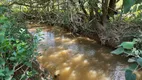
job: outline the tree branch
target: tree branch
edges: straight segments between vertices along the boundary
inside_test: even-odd
[[[82,8],[83,11],[87,18],[88,18],[88,14],[87,11],[86,11],[84,6],[81,0],[78,0],[79,3],[81,8]]]
[[[43,8],[45,7],[50,3],[46,2],[48,3],[44,3],[44,5],[40,7],[36,6],[31,6],[30,4],[22,3],[14,1],[15,2],[13,2],[10,4],[5,6],[11,6],[15,4],[18,5],[25,6],[33,8]],[[35,2],[31,3],[33,4],[37,2]],[[37,4],[38,4],[39,3],[37,3]]]

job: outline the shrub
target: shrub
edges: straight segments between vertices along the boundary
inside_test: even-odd
[[[33,36],[33,38],[26,28],[24,22],[19,22],[15,17],[11,15],[11,11],[7,8],[3,6],[0,6],[0,80],[25,80],[29,78],[30,78],[36,74],[37,74],[37,71],[32,68],[33,62],[35,61],[37,53],[36,51],[37,47],[37,44],[39,40],[37,37],[38,36]]]
[[[142,65],[142,40],[140,36],[138,39],[134,39],[133,41],[129,42],[123,42],[119,45],[117,49],[111,52],[113,54],[114,54],[118,55],[123,54],[129,58],[128,61],[128,62],[132,62],[133,64],[128,67],[130,68],[126,69],[125,74],[126,80],[136,80],[136,74],[132,73],[136,70],[141,69]]]

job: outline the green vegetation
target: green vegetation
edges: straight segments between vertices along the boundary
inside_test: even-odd
[[[126,40],[130,40],[140,34],[136,33],[136,31],[140,29],[142,29],[138,27],[141,26],[141,21],[142,15],[140,14],[141,12],[141,0],[56,0],[39,0],[13,0],[9,1],[3,1],[4,5],[9,7],[14,11],[16,16],[18,13],[18,18],[26,19],[34,22],[45,23],[49,25],[55,25],[62,26],[71,30],[75,33],[80,33],[86,35],[91,36],[90,33],[93,33],[92,36],[95,35],[99,40],[102,44],[106,44],[114,47],[119,44],[123,41]]]
[[[136,75],[132,72],[142,67],[142,43],[141,39],[142,25],[141,27],[142,21],[142,0],[2,0],[0,3],[0,54],[1,52],[0,59],[0,80],[9,80],[13,79],[24,80],[31,77],[35,75],[35,71],[32,67],[32,63],[35,61],[37,44],[38,40],[36,36],[31,36],[26,27],[25,20],[27,21],[34,22],[45,23],[49,25],[56,25],[61,26],[70,30],[74,33],[78,33],[97,38],[102,44],[112,46],[110,47],[115,47],[119,45],[116,50],[112,51],[112,53],[118,55],[123,54],[129,58],[128,62],[133,62],[137,63],[136,68],[132,69],[131,68],[126,70],[126,80],[136,80]],[[20,74],[17,76],[14,74]]]
[[[23,22],[18,22],[14,16],[10,14],[12,13],[11,12],[7,7],[1,6],[0,7],[0,11],[1,9],[0,16],[0,80],[24,80],[28,79],[32,77],[38,73],[33,67],[33,65],[35,61],[37,53],[36,51],[35,53],[35,49],[37,49],[38,38],[35,36],[32,37],[30,33],[27,30]]]
[[[112,53],[117,55],[124,54],[125,54],[125,56],[129,57],[128,62],[134,62],[138,63],[136,64],[131,65],[128,69],[126,69],[125,77],[126,75],[126,80],[136,80],[136,75],[132,72],[136,70],[137,70],[137,69],[142,67],[142,51],[140,45],[141,47],[141,39],[135,39],[131,42],[124,42],[119,45],[117,49],[111,52]],[[133,68],[130,67],[133,66]]]
[[[117,49],[111,52],[113,54],[114,54],[118,55],[123,54],[127,57],[129,58],[128,61],[129,62],[135,63],[131,65],[130,66],[128,69],[127,68],[125,74],[126,80],[136,80],[136,74],[132,73],[136,70],[141,69],[142,65],[142,44],[141,35],[138,35],[136,39],[132,39],[134,40],[130,42],[131,41],[127,42],[129,41],[125,42],[123,42],[119,45]],[[131,16],[127,18],[136,22],[134,23],[141,22],[142,18],[141,14],[138,12],[141,12],[141,5],[142,7],[141,3],[142,1],[138,0],[135,1],[131,0],[124,0],[124,4],[123,2],[124,8],[124,13],[125,13],[129,14],[127,15],[134,14]],[[134,18],[133,18],[134,16],[138,16]],[[136,63],[138,64],[135,64]]]

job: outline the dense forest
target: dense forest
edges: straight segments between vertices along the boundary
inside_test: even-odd
[[[80,35],[86,36],[97,41],[102,45],[104,45],[114,49],[115,48],[117,49],[111,52],[111,53],[115,55],[123,55],[127,57],[129,62],[134,63],[130,68],[126,69],[125,74],[126,80],[136,80],[136,74],[132,73],[136,70],[141,70],[142,64],[142,35],[141,37],[142,31],[142,0],[0,0],[0,80],[35,80],[41,77],[38,73],[44,74],[48,74],[42,71],[38,68],[39,64],[37,63],[36,58],[39,54],[37,52],[37,46],[40,39],[37,37],[41,35],[40,32],[41,30],[39,29],[35,32],[39,35],[32,35],[28,30],[27,24],[38,23],[42,23],[48,25],[55,26],[59,26],[70,31],[75,35],[79,34]]]

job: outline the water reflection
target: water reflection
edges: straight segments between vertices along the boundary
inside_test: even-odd
[[[70,33],[63,32],[60,30],[56,31],[54,28],[54,31],[50,30],[51,31],[45,31],[41,32],[45,35],[43,35],[44,39],[39,43],[46,45],[44,46],[39,46],[39,49],[37,50],[41,51],[42,55],[37,58],[39,62],[42,67],[49,70],[54,77],[54,75],[58,75],[59,76],[55,79],[58,80],[125,80],[124,75],[124,71],[121,70],[125,67],[126,67],[125,62],[128,60],[123,57],[117,56],[112,55],[109,53],[111,50],[105,47],[104,47],[97,43],[95,41],[85,37],[75,37]],[[46,49],[48,50],[44,51],[42,51]]]

